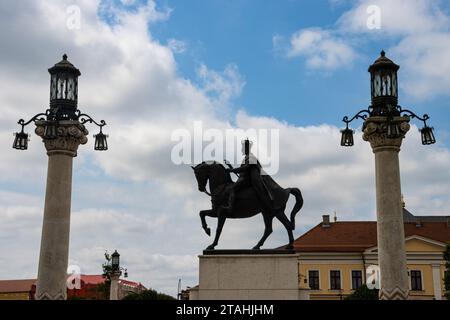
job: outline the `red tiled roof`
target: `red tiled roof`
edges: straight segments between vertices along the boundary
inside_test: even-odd
[[[105,282],[105,277],[104,279],[102,275],[81,275],[81,280],[86,284],[100,284]],[[133,287],[139,287],[143,285],[140,283],[127,280],[123,279],[121,279],[118,281],[122,284]]]
[[[126,280],[122,279],[120,279],[120,283],[127,286],[136,287],[142,287],[144,286],[140,283]]]
[[[331,223],[329,227],[324,228],[321,223],[304,234],[294,241],[294,247],[296,251],[303,252],[361,252],[368,248],[373,247],[377,245],[377,229],[376,222],[369,221],[362,221],[360,222],[353,221],[349,222],[337,222]],[[420,236],[444,243],[450,242],[450,229],[445,222],[425,222],[418,228],[415,223],[405,223],[405,236],[408,237],[414,235]]]
[[[33,284],[36,284],[36,279],[26,279],[22,280],[0,280],[0,293],[25,292],[30,291]],[[81,275],[81,279],[84,284],[100,284],[105,282],[105,278],[101,275]],[[138,282],[129,281],[129,280],[120,279],[120,283],[128,286],[135,287],[139,287],[143,285]]]
[[[81,280],[86,284],[100,284],[105,282],[105,278],[101,275],[81,275]]]
[[[0,280],[0,293],[9,293],[24,292],[28,292],[30,291],[33,284],[35,284],[36,280],[37,279],[24,279],[22,280]]]

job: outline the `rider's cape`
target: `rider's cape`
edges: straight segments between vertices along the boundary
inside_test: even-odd
[[[248,164],[250,165],[250,174],[251,184],[253,188],[265,206],[268,206],[274,209],[281,207],[284,202],[284,198],[285,194],[283,190],[263,169],[257,158],[251,153],[250,153],[248,157],[245,157],[243,161],[243,165]]]

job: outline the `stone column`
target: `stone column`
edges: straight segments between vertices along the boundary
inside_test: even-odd
[[[441,274],[441,265],[439,264],[433,264],[432,267],[433,288],[434,290],[434,298],[437,300],[442,300],[442,286],[441,288],[442,278],[443,278]]]
[[[400,131],[400,137],[392,139],[387,137],[387,117],[378,117],[372,116],[365,121],[363,139],[369,141],[375,155],[376,183],[377,225],[378,256],[380,271],[380,286],[379,297],[383,300],[408,300],[409,293],[404,228],[402,211],[399,160],[398,155],[402,141],[409,129],[409,117],[394,117],[393,121],[398,124]]]
[[[119,300],[119,280],[121,273],[122,272],[112,272],[110,277],[111,279],[110,296],[110,300]]]
[[[72,162],[77,153],[78,146],[87,142],[88,131],[77,121],[60,121],[57,130],[57,136],[51,139],[44,137],[45,122],[37,122],[36,134],[42,137],[49,158],[43,223],[38,274],[36,293],[35,298],[39,300],[66,300],[67,285],[66,287],[69,247],[71,200],[72,176]]]

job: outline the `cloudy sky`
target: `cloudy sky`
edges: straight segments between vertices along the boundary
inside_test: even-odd
[[[274,178],[282,185],[300,187],[306,203],[297,217],[296,237],[321,221],[321,215],[336,212],[339,220],[375,220],[374,160],[370,147],[357,133],[355,148],[345,149],[339,146],[341,118],[369,106],[370,100],[368,67],[383,49],[399,65],[400,104],[421,114],[428,113],[436,130],[437,145],[422,147],[417,127],[413,126],[404,143],[400,157],[402,186],[407,208],[415,214],[427,215],[450,214],[450,115],[448,103],[450,92],[450,7],[447,1],[403,0],[322,0],[269,0],[204,0],[118,1],[108,0],[32,1],[0,1],[0,4],[0,158],[0,279],[36,278],[40,243],[47,159],[42,142],[33,133],[28,151],[22,153],[11,148],[17,120],[31,116],[48,108],[49,82],[47,68],[59,61],[65,52],[82,73],[79,82],[79,108],[97,118],[107,120],[110,148],[108,152],[94,153],[92,141],[93,126],[88,144],[81,147],[74,163],[70,264],[78,265],[83,273],[100,274],[104,251],[117,249],[122,255],[122,264],[129,268],[130,279],[174,295],[179,277],[185,287],[197,284],[197,256],[212,241],[201,229],[198,211],[210,207],[209,199],[199,192],[190,167],[171,162],[172,131],[182,128],[192,130],[194,121],[202,121],[204,127],[222,130],[233,128],[278,129],[280,134],[280,169]],[[247,220],[227,222],[218,248],[251,248],[263,232],[263,220],[258,216]],[[269,248],[284,244],[288,238],[281,225],[275,221],[274,233],[265,244]],[[369,5],[378,5],[381,15],[381,29],[367,28]],[[72,18],[79,9],[79,24]],[[207,220],[214,228],[216,220]]]

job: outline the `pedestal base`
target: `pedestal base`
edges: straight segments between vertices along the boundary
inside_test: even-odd
[[[216,253],[211,251],[199,256],[199,287],[191,289],[190,299],[197,300],[309,300],[309,291],[299,289],[298,276],[298,255],[285,250],[255,251],[247,251],[231,250],[227,253],[224,249]]]

